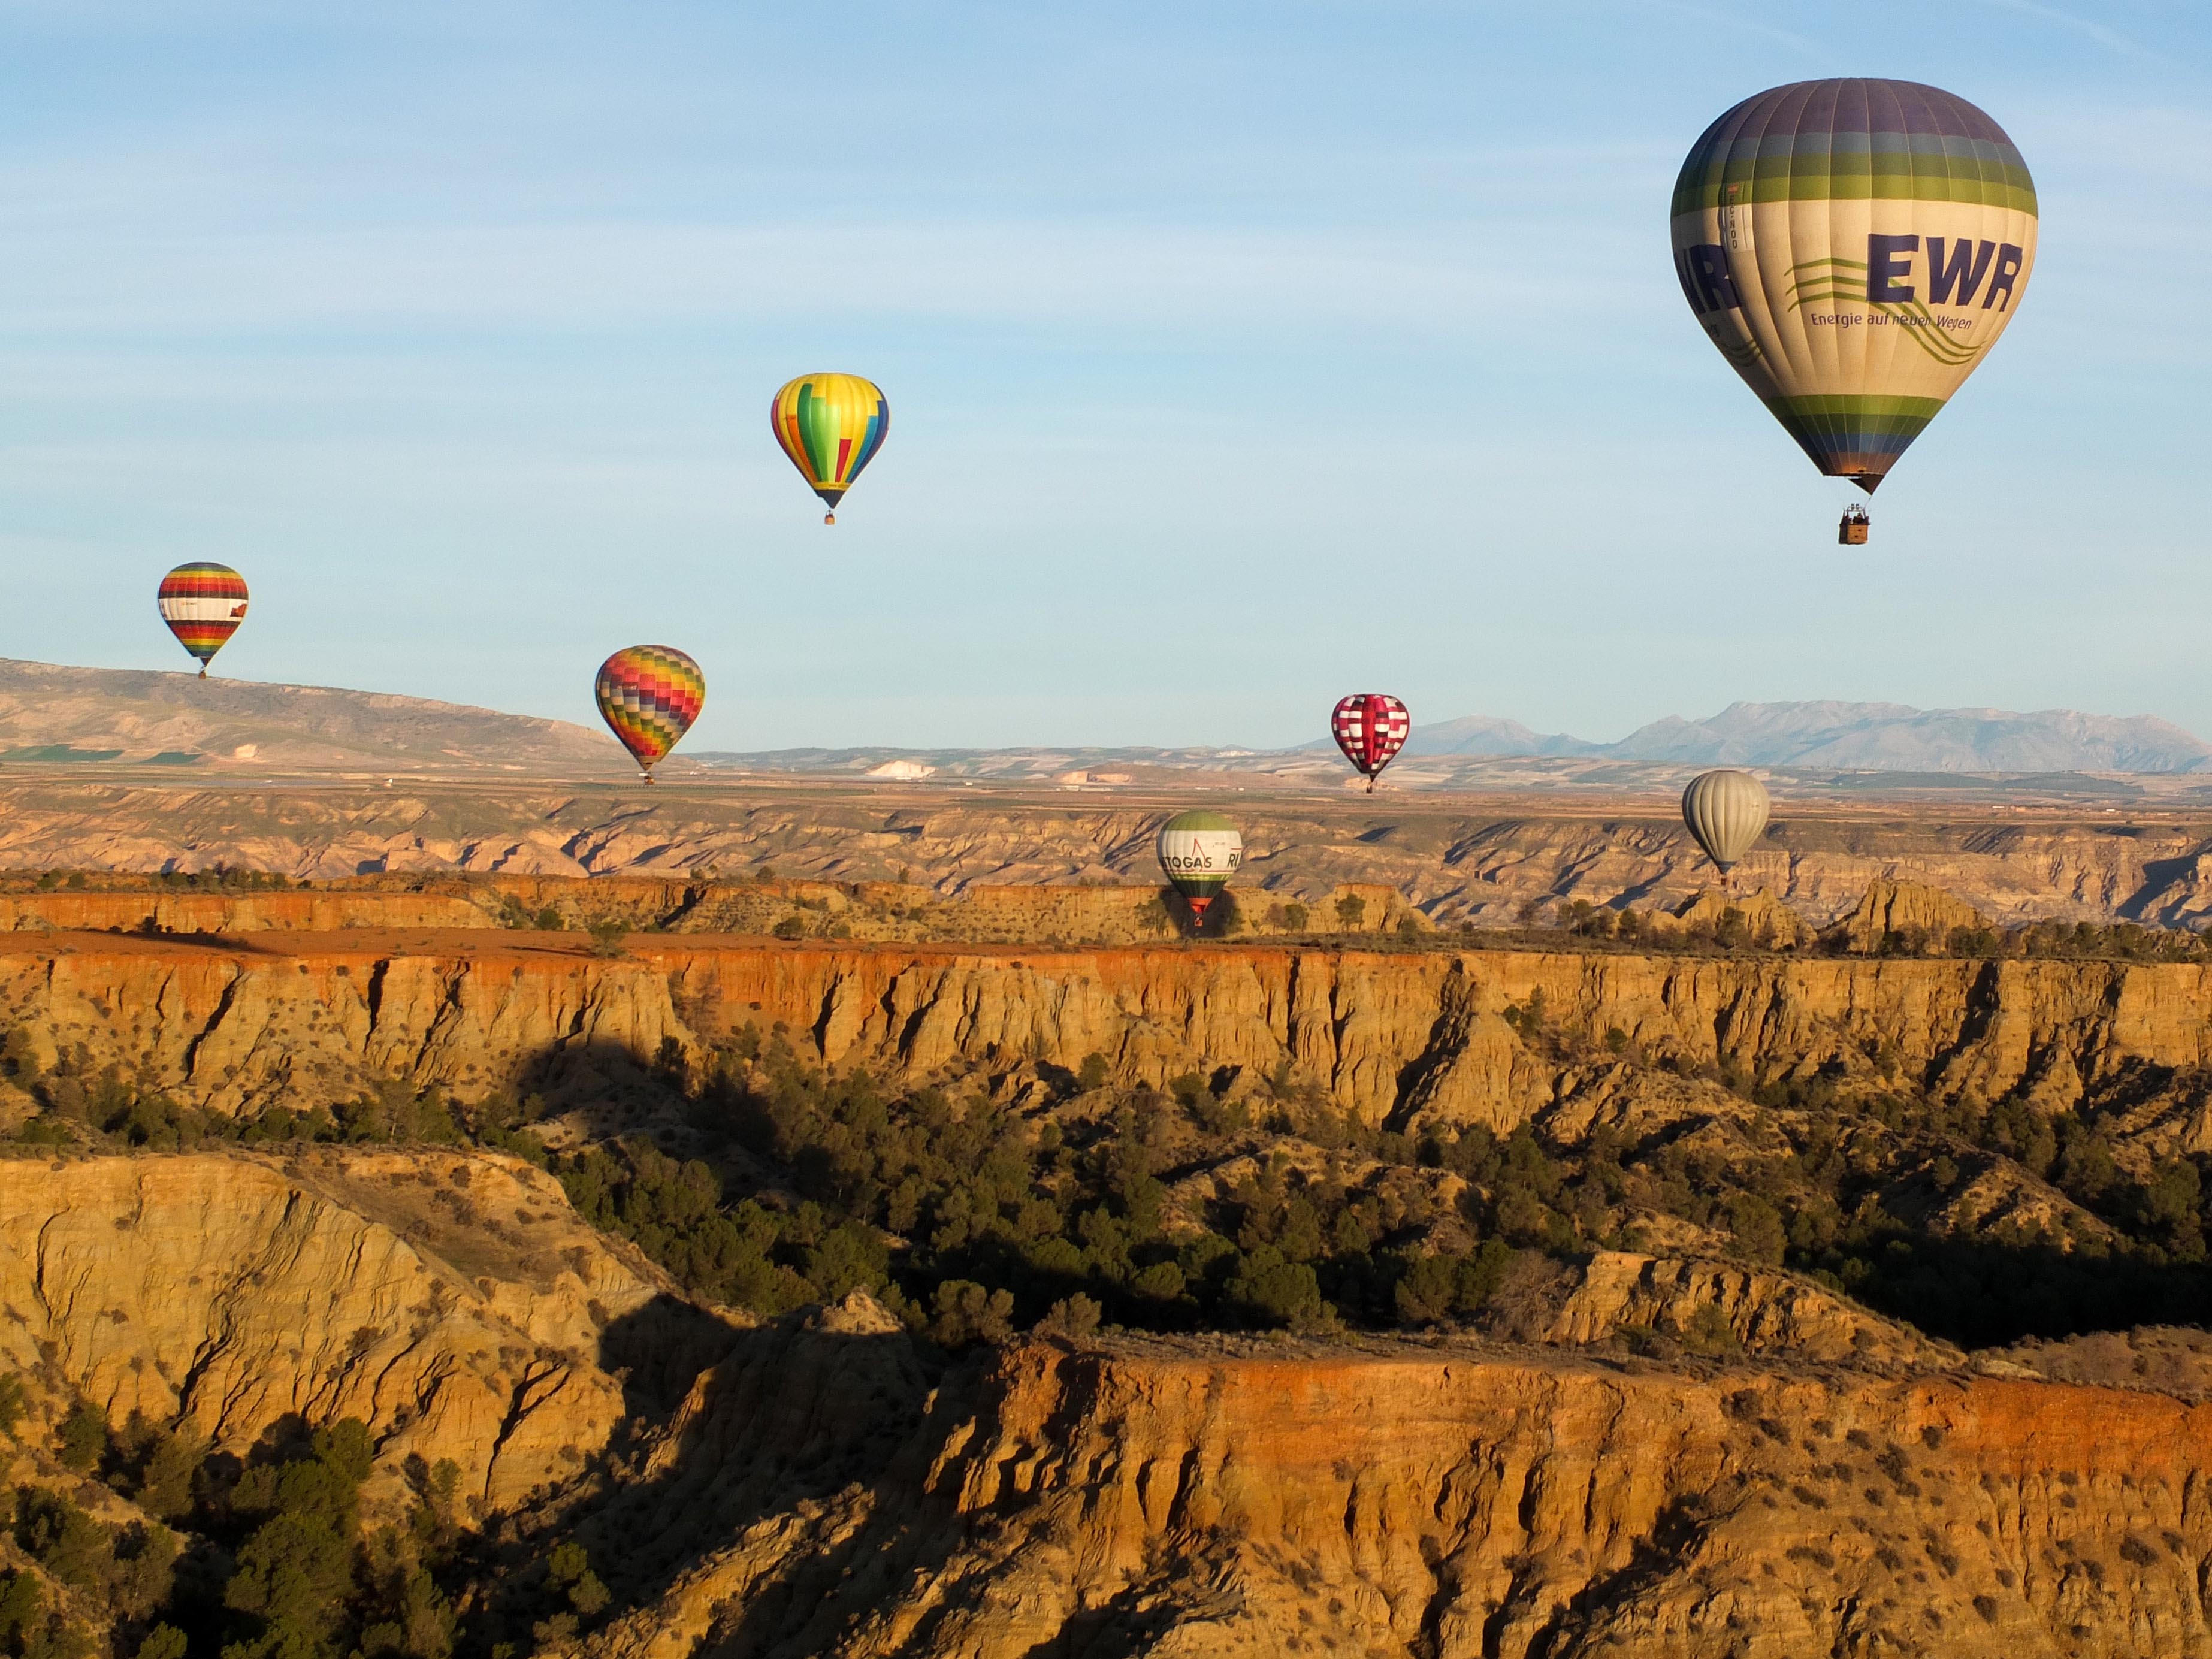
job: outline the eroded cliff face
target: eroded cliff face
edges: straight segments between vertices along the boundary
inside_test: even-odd
[[[2212,1556],[2201,1474],[2212,1451],[2212,1410],[2157,1395],[1962,1376],[1893,1377],[1776,1366],[1676,1367],[1449,1343],[1316,1349],[1219,1340],[1024,1344],[927,1394],[888,1334],[781,1333],[702,1378],[678,1430],[688,1480],[635,1492],[585,1532],[654,1593],[588,1644],[606,1659],[680,1654],[1005,1656],[1094,1650],[1199,1656],[1317,1652],[1522,1659],[1606,1653],[1794,1659],[1808,1653],[2087,1656],[2212,1653],[2200,1578]],[[717,1540],[671,1575],[617,1542],[657,1513]],[[781,1473],[782,1502],[757,1480],[763,1468]]]
[[[900,1073],[1035,1060],[1073,1067],[1096,1051],[1128,1080],[1154,1082],[1194,1066],[1238,1066],[1262,1075],[1288,1063],[1369,1123],[1478,1122],[1504,1130],[1573,1097],[1595,1104],[1634,1069],[1619,1053],[1699,1064],[1726,1060],[1763,1074],[1927,1075],[1942,1091],[1992,1099],[2024,1086],[2051,1107],[2077,1103],[2086,1089],[2135,1067],[2202,1067],[2212,1048],[2204,968],[2045,961],[1869,961],[1436,950],[1391,954],[1248,947],[982,954],[820,949],[780,952],[640,944],[639,955],[665,968],[678,1003],[697,1035],[780,1022],[813,1040],[825,1060]],[[1570,1035],[1566,1053],[1538,1039],[1543,1030]]]
[[[122,1424],[136,1411],[155,1424],[191,1423],[220,1448],[244,1455],[271,1425],[295,1413],[314,1424],[360,1416],[378,1436],[380,1468],[394,1485],[410,1455],[459,1465],[462,1492],[493,1510],[576,1476],[629,1410],[608,1346],[681,1335],[659,1274],[577,1222],[556,1182],[524,1163],[488,1153],[349,1152],[317,1147],[277,1161],[216,1154],[0,1162],[0,1353],[17,1370],[51,1370]]]
[[[350,1099],[383,1078],[444,1085],[466,1097],[520,1085],[612,1101],[659,1060],[695,1061],[748,1027],[763,1036],[780,1026],[801,1051],[831,1064],[915,1080],[954,1072],[1011,1078],[1101,1055],[1120,1081],[1156,1085],[1194,1069],[1265,1078],[1286,1066],[1369,1124],[1480,1123],[1505,1130],[1549,1109],[1595,1115],[1656,1064],[1731,1063],[1759,1076],[1923,1079],[1940,1096],[1991,1100],[2016,1091],[2053,1110],[2130,1079],[2141,1128],[2166,1152],[2212,1150],[2202,1071],[2212,1061],[2212,971],[2194,964],[1714,957],[1433,949],[1386,953],[1237,945],[1057,951],[634,938],[625,956],[604,959],[556,935],[261,935],[245,944],[15,935],[0,953],[0,1018],[21,1030],[43,1066],[82,1048],[85,1064],[137,1067],[191,1102],[225,1114]]]

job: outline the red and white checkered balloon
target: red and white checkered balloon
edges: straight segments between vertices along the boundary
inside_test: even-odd
[[[1370,780],[1370,793],[1375,777],[1401,749],[1410,732],[1410,717],[1405,705],[1393,696],[1370,693],[1345,696],[1334,708],[1331,727],[1337,744],[1355,768]]]

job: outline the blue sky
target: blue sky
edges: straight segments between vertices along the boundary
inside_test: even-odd
[[[188,665],[153,616],[153,584],[176,561],[218,557],[247,574],[255,614],[218,663],[238,676],[368,687],[590,720],[590,673],[612,647],[665,641],[702,659],[711,692],[692,744],[1301,742],[1346,690],[1393,690],[1422,718],[1484,711],[1598,738],[1741,699],[1834,697],[2158,714],[2212,733],[2212,582],[2200,447],[2212,343],[2212,8],[2168,3],[1763,3],[924,4],[120,3],[0,3],[0,550],[15,577],[0,653],[114,666]],[[1721,109],[1773,83],[1843,73],[1930,80],[1987,108],[2027,155],[2044,206],[2039,267],[2018,323],[1881,493],[1869,549],[1833,545],[1844,488],[1819,477],[1703,339],[1668,267],[1666,194],[1686,148]],[[781,380],[815,368],[869,374],[892,401],[893,435],[831,530],[771,441],[764,408]]]

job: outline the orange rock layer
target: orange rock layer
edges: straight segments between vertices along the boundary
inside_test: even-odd
[[[46,1066],[82,1044],[86,1060],[146,1066],[161,1085],[223,1113],[349,1097],[378,1077],[478,1093],[580,1065],[600,1081],[672,1054],[693,1059],[750,1024],[833,1064],[902,1077],[1079,1065],[1096,1052],[1121,1080],[1158,1083],[1197,1066],[1269,1074],[1285,1064],[1368,1122],[1472,1121],[1507,1128],[1573,1093],[1602,1089],[1624,1054],[1735,1063],[1766,1074],[1913,1074],[1947,1095],[1993,1098],[2020,1089],[2055,1109],[2130,1066],[2197,1067],[2212,1060],[2209,970],[2194,965],[2065,962],[1681,957],[1435,950],[1388,953],[1225,945],[1068,951],[797,944],[702,938],[635,938],[623,957],[597,958],[570,935],[362,931],[333,934],[270,933],[199,941],[19,933],[0,942],[0,1011]]]
[[[981,1381],[921,1395],[887,1335],[764,1335],[696,1388],[680,1432],[693,1466],[661,1498],[719,1543],[671,1576],[657,1598],[593,1640],[599,1659],[658,1659],[685,1651],[1007,1658],[1047,1651],[1143,1652],[1185,1658],[1309,1653],[1552,1659],[1624,1652],[1646,1659],[1795,1659],[1806,1655],[2203,1656],[2212,1648],[2200,1579],[2212,1557],[2202,1470],[2212,1466],[2212,1411],[2156,1396],[1966,1376],[1901,1379],[1784,1369],[1675,1370],[1523,1351],[1388,1344],[1267,1354],[1252,1343],[1028,1344],[1002,1355]],[[764,1504],[751,1477],[763,1466],[819,1471],[818,1496]],[[902,1445],[864,1444],[859,1423],[912,1422]],[[860,1396],[872,1403],[850,1422],[837,1407]]]

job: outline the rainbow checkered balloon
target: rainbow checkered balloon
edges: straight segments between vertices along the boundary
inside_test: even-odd
[[[201,662],[204,678],[206,665],[238,629],[246,614],[249,592],[239,572],[217,562],[194,562],[174,567],[161,580],[156,595],[160,613],[173,634],[189,653]]]
[[[595,690],[599,709],[609,726],[650,778],[652,767],[663,759],[696,720],[704,703],[704,677],[696,661],[683,651],[660,645],[641,645],[618,651],[604,661],[598,672]]]

